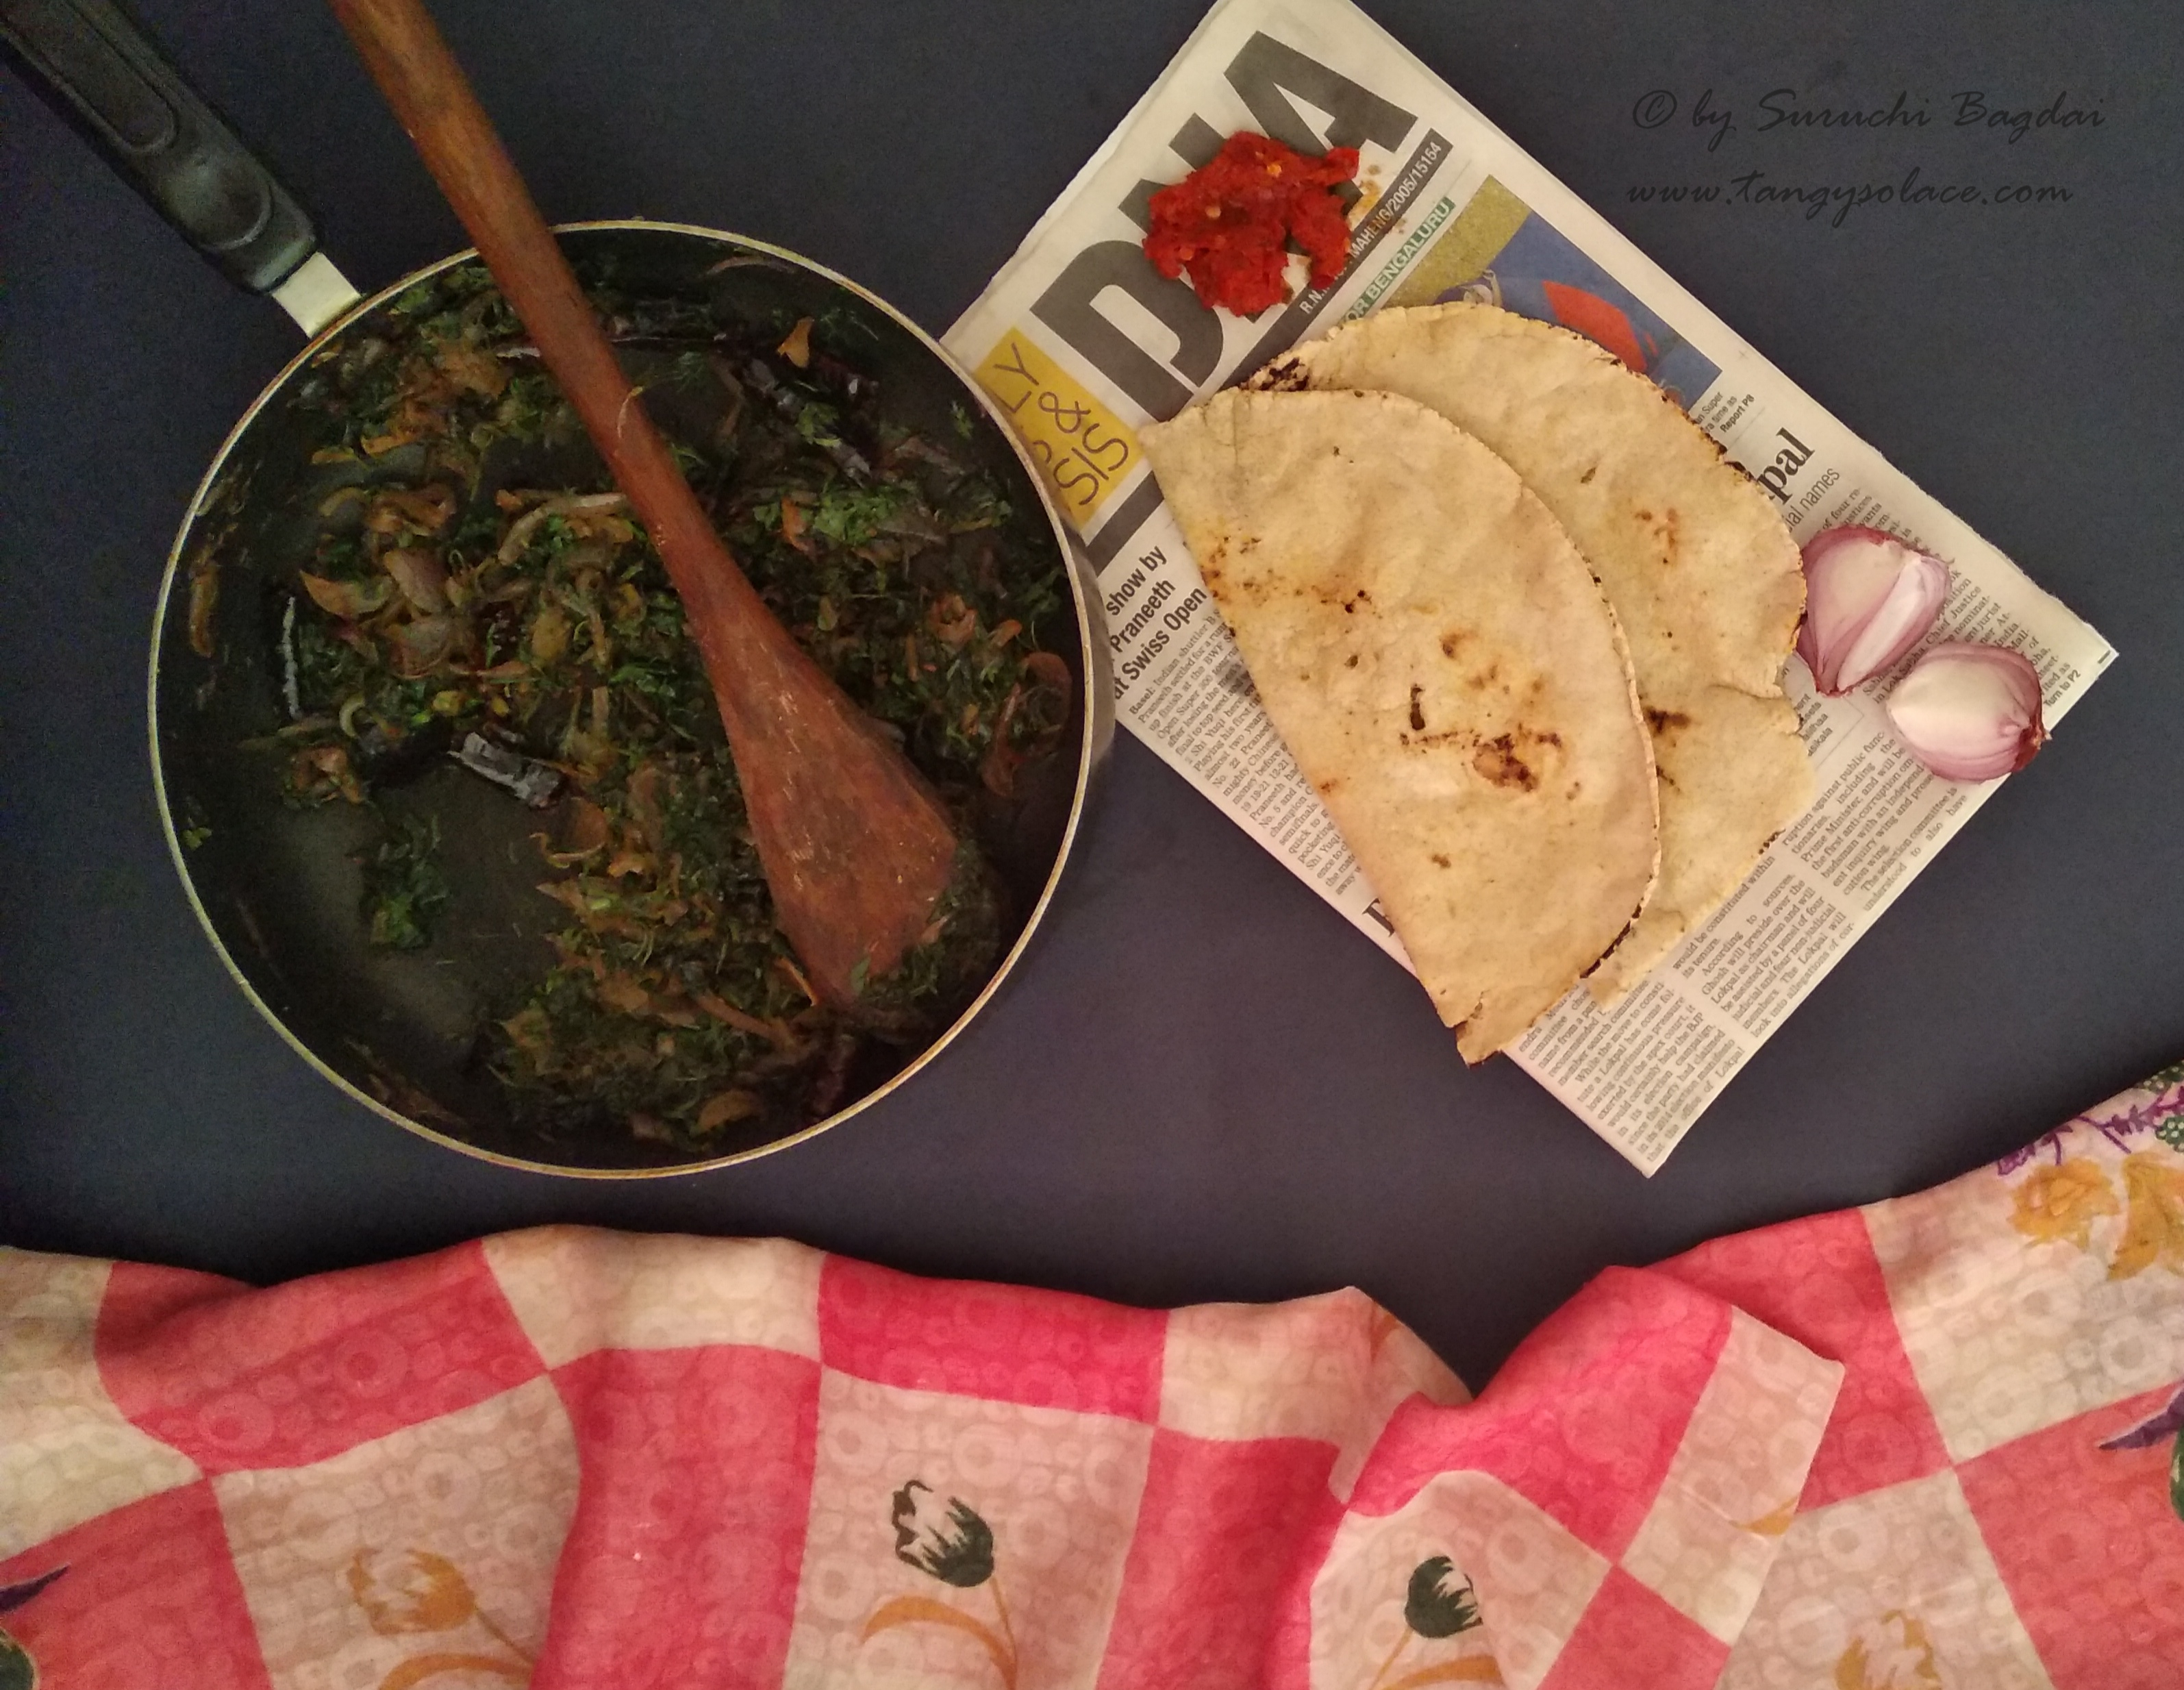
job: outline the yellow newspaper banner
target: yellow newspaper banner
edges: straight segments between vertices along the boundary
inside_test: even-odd
[[[1022,332],[1012,329],[1003,335],[975,370],[976,378],[1010,420],[1067,516],[1082,531],[1104,502],[1138,465],[1142,451],[1130,430]]]

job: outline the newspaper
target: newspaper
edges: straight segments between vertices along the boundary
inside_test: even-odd
[[[1293,343],[1384,307],[1468,297],[1580,329],[1659,383],[1779,505],[1793,533],[1853,522],[1891,531],[1951,561],[1955,582],[1935,638],[1987,639],[2023,650],[2040,669],[2048,722],[2062,717],[2115,655],[2103,639],[1834,419],[1347,0],[1223,0],[944,339],[1017,426],[1098,572],[1120,721],[1394,958],[1407,959],[1369,885],[1275,733],[1143,459],[1134,430],[1250,373]],[[1896,745],[1869,689],[1839,700],[1815,696],[1800,662],[1786,677],[1818,778],[1818,801],[1769,851],[1744,886],[1615,1009],[1602,1012],[1578,989],[1520,1041],[1514,1060],[1649,1175],[1757,1048],[1997,787],[1936,780]],[[1211,159],[1227,135],[1249,127],[1312,153],[1354,145],[1362,156],[1348,264],[1337,281],[1248,321],[1202,307],[1186,282],[1161,277],[1141,250],[1150,194]]]

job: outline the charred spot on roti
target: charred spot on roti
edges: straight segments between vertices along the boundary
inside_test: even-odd
[[[1651,523],[1653,520],[1653,514],[1651,510],[1641,508],[1635,510],[1635,514],[1637,520],[1645,523]]]
[[[1489,783],[1498,787],[1513,787],[1527,792],[1535,789],[1539,784],[1537,776],[1516,752],[1514,736],[1506,733],[1480,744],[1472,757],[1472,768]]]
[[[1434,851],[1431,855],[1431,860],[1438,866],[1445,869],[1452,867],[1451,857],[1446,854]]]
[[[1670,733],[1690,725],[1691,717],[1684,711],[1649,707],[1646,708],[1644,713],[1650,728],[1657,737]]]
[[[1430,732],[1397,732],[1399,743],[1416,752],[1429,753],[1446,748],[1466,758],[1470,769],[1492,786],[1529,793],[1540,788],[1541,767],[1561,762],[1565,748],[1561,733],[1552,730],[1538,730],[1522,724],[1490,736],[1475,728],[1462,728]],[[1582,789],[1581,783],[1570,788],[1566,796],[1575,798]]]
[[[1346,660],[1346,667],[1352,668],[1358,667],[1359,661],[1359,657],[1357,654],[1352,652]]]
[[[1673,509],[1664,509],[1661,517],[1654,527],[1654,537],[1662,548],[1659,561],[1664,564],[1675,562],[1677,557],[1680,535],[1678,512]]]
[[[1440,642],[1440,649],[1445,657],[1454,658],[1459,647],[1470,639],[1469,632],[1463,630],[1449,630],[1441,635]]]
[[[1423,732],[1426,726],[1422,707],[1423,686],[1413,682],[1410,687],[1409,717],[1412,728],[1414,732]]]
[[[1587,468],[1580,478],[1580,484],[1590,484],[1595,477],[1598,467],[1596,464]]]
[[[1289,392],[1303,391],[1308,388],[1310,379],[1302,360],[1293,354],[1268,366],[1253,377],[1249,384],[1254,391]]]

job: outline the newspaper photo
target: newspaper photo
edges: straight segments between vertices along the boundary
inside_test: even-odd
[[[2099,635],[1839,423],[1347,0],[1223,0],[944,339],[1017,427],[1096,570],[1106,619],[1118,719],[1398,962],[1404,951],[1333,823],[1278,738],[1143,458],[1135,432],[1251,373],[1291,345],[1383,308],[1475,298],[1582,332],[1661,387],[1774,502],[1799,540],[1839,523],[1882,528],[1950,562],[1954,583],[1933,639],[1986,639],[2021,650],[2040,672],[2048,724],[2062,717],[2115,655]],[[2000,784],[1963,784],[1931,777],[1896,743],[1876,700],[1892,676],[1849,696],[1821,697],[1795,660],[1785,678],[1817,776],[1818,800],[1768,851],[1744,885],[1611,1011],[1576,989],[1511,1051],[1516,1062],[1645,1174],[1654,1171],[1731,1077]],[[1143,250],[1151,194],[1212,159],[1228,135],[1246,128],[1312,154],[1354,146],[1361,157],[1347,263],[1336,280],[1249,320],[1202,305],[1188,282],[1162,276]]]

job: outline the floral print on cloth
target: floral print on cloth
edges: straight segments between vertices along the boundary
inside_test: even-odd
[[[970,1687],[972,1690],[1416,1690],[1465,1683],[1548,1690],[1810,1687],[1814,1690],[2157,1689],[2184,1675],[2184,1068],[2076,1118],[2018,1156],[1925,1194],[1723,1239],[1654,1269],[1607,1272],[1540,1329],[1475,1401],[1401,1324],[1352,1291],[1274,1306],[1139,1311],[1050,1292],[917,1280],[781,1241],[723,1241],[546,1229],[263,1291],[195,1274],[0,1250],[0,1690],[161,1685],[164,1690],[459,1690],[499,1687]]]
[[[1975,1174],[1913,1196],[1713,1241],[1657,1270],[1730,1299],[1786,1336],[1847,1364],[1842,1392],[1780,1552],[1721,1681],[1726,1690],[2165,1690],[2184,1686],[2184,1064],[2177,1064]]]

